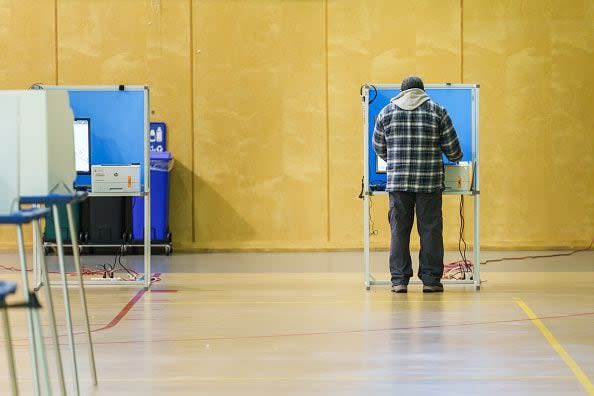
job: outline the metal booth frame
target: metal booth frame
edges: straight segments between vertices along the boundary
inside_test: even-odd
[[[88,197],[142,197],[144,201],[144,239],[143,248],[144,270],[144,279],[132,281],[126,280],[103,281],[85,280],[84,283],[88,285],[114,285],[121,286],[125,285],[134,286],[142,285],[145,290],[149,290],[151,283],[151,224],[150,179],[150,91],[148,86],[138,85],[124,85],[123,90],[128,91],[144,91],[144,136],[143,141],[144,161],[144,183],[142,191],[135,193],[97,193],[89,192]],[[83,85],[79,86],[73,85],[41,85],[40,87],[45,90],[88,91],[121,91],[123,86],[117,85],[103,85],[93,86]],[[104,245],[92,245],[96,247],[101,247]],[[40,275],[36,269],[36,277]],[[78,247],[84,247],[84,245],[78,244]],[[72,282],[71,284],[75,285],[79,282]],[[79,234],[75,233],[74,236]]]
[[[473,197],[473,209],[474,213],[473,226],[474,233],[473,242],[473,278],[466,280],[442,280],[445,285],[451,284],[472,285],[479,292],[481,283],[480,274],[480,210],[479,125],[479,84],[426,84],[425,89],[458,89],[471,90],[472,106],[471,127],[473,178],[471,190],[467,192],[460,192],[444,191],[443,195],[467,195]],[[400,84],[363,84],[361,94],[363,117],[363,170],[364,174],[363,191],[363,251],[364,281],[366,290],[370,290],[372,286],[385,285],[390,285],[391,281],[376,279],[371,272],[370,241],[370,200],[372,196],[380,195],[387,197],[388,193],[384,191],[372,191],[370,187],[369,172],[369,109],[370,89],[389,89],[394,90],[400,89]],[[411,279],[411,283],[420,283],[420,281]]]

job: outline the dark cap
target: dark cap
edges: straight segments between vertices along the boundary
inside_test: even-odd
[[[423,90],[424,90],[424,86],[423,82],[421,78],[416,76],[409,76],[404,79],[401,85],[401,91],[404,91],[409,89],[416,88]]]

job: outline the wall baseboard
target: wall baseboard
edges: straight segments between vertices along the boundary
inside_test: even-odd
[[[225,242],[203,244],[199,243],[174,243],[174,252],[195,253],[222,253],[245,252],[258,252],[262,253],[271,252],[277,253],[288,252],[326,252],[349,251],[362,251],[363,247],[361,242],[341,243],[329,243],[321,244],[310,241],[296,242],[287,242],[275,241],[273,242],[243,242],[239,243]],[[581,240],[579,241],[556,241],[551,243],[518,241],[502,241],[498,243],[490,243],[481,245],[481,250],[490,251],[557,251],[586,249],[593,241]],[[16,245],[9,243],[0,243],[0,252],[12,253],[16,251]],[[383,244],[372,247],[371,251],[389,251],[389,245]],[[458,251],[458,245],[445,243],[445,251]],[[418,244],[411,243],[411,250],[419,250]],[[31,251],[32,243],[25,243],[26,249]],[[473,251],[471,242],[467,247],[467,252]],[[589,250],[594,250],[592,245]]]

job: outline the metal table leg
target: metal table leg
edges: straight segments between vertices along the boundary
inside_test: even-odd
[[[49,380],[49,374],[43,334],[41,326],[41,322],[39,310],[38,308],[28,308],[33,311],[33,317],[35,328],[34,334],[36,339],[35,342],[37,348],[38,358],[39,364],[40,362],[41,375],[43,379],[43,384],[45,392],[48,396],[52,394],[51,384]]]
[[[81,272],[80,259],[77,236],[78,231],[74,223],[71,202],[66,205],[69,228],[70,232],[75,269],[80,287],[80,294],[82,306],[89,351],[89,362],[94,385],[98,384],[97,377],[94,350],[90,327],[88,310],[83,278]]]
[[[63,244],[59,221],[59,214],[57,205],[52,205],[52,210],[54,221],[58,256],[58,260],[64,296],[64,305],[66,316],[66,320],[68,336],[70,347],[73,372],[73,379],[76,395],[80,394],[77,362],[75,344],[71,312],[67,279],[67,275],[65,270]],[[74,240],[75,236],[73,234],[72,239]]]
[[[17,396],[18,394],[18,389],[14,356],[12,341],[9,323],[8,312],[5,305],[2,309],[4,336],[6,345],[9,370],[12,395]]]
[[[67,395],[62,360],[59,339],[56,322],[55,313],[51,289],[51,284],[47,267],[47,263],[45,261],[45,257],[42,255],[37,257],[39,270],[41,271],[41,282],[45,282],[45,292],[47,303],[49,310],[48,314],[50,323],[50,328],[52,332],[52,337],[54,342],[56,359],[56,364],[60,389],[62,395]],[[34,242],[36,243],[37,249],[40,249],[42,242],[40,236],[41,235],[40,220],[35,220],[33,223],[33,228]]]
[[[44,364],[39,361],[39,347],[43,347],[43,345],[37,345],[37,334],[36,324],[40,324],[34,317],[34,309],[27,309],[27,319],[29,334],[29,341],[31,344],[31,366],[33,370],[33,385],[36,395],[41,394],[41,384],[39,376],[39,366]],[[31,297],[29,290],[29,281],[27,275],[27,261],[25,257],[25,243],[23,237],[23,226],[20,224],[17,225],[17,241],[19,253],[19,257],[21,264],[21,271],[23,294],[26,302],[30,303]]]

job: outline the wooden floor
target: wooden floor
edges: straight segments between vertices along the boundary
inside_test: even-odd
[[[416,285],[405,295],[393,295],[386,286],[364,291],[358,253],[183,255],[156,258],[155,267],[165,274],[149,293],[133,287],[88,287],[88,296],[100,385],[91,386],[84,336],[77,336],[82,395],[407,395],[411,394],[472,395],[506,394],[519,395],[581,395],[594,393],[594,251],[569,257],[485,265],[482,290],[476,293],[471,287],[450,286],[444,294],[422,294]],[[25,315],[23,311],[11,311],[11,325],[16,348],[18,377],[22,395],[32,394]],[[9,395],[6,360],[0,356],[0,395]],[[65,332],[61,289],[54,289],[61,334]],[[78,291],[71,289],[77,331],[82,331]],[[0,265],[15,265],[15,255],[0,255]],[[385,267],[385,253],[376,253],[376,271]],[[0,279],[17,279],[18,273],[0,272]],[[67,339],[63,337],[62,353],[67,363]],[[53,361],[52,345],[48,338],[48,360]],[[136,257],[127,261],[132,267],[140,264]],[[492,257],[525,253],[490,253]],[[0,355],[5,355],[5,344],[0,343]],[[88,263],[99,258],[82,258]],[[66,363],[68,377],[72,368]]]

